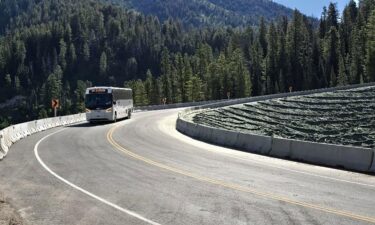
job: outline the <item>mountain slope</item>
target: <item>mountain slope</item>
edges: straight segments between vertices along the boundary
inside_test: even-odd
[[[189,1],[183,0],[102,0],[106,2],[116,3],[148,15],[155,15],[162,21],[171,18],[180,20],[184,25],[199,26],[232,26],[257,25],[261,16],[263,16],[267,22],[268,21],[276,19],[282,16],[286,16],[290,17],[292,14],[292,10],[279,4],[273,2],[269,0],[233,0],[229,1],[225,0],[193,0]]]

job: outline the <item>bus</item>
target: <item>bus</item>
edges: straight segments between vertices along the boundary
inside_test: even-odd
[[[119,119],[126,118],[130,119],[133,111],[133,97],[132,90],[128,88],[106,87],[92,87],[86,89],[85,98],[86,117],[87,121],[91,123],[95,122],[104,121],[111,121],[115,122]]]

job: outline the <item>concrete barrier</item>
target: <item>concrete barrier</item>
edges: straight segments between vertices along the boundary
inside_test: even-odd
[[[249,152],[289,159],[327,166],[335,167],[364,172],[375,172],[374,150],[359,147],[335,145],[294,140],[279,138],[273,138],[269,136],[256,135],[252,134],[240,133],[233,131],[204,126],[187,121],[179,118],[176,124],[176,128],[182,133],[199,140],[222,146],[235,148]]]
[[[212,128],[212,132],[211,141],[212,143],[217,144],[222,146],[226,146],[228,147],[233,146],[236,144],[238,137],[238,133],[232,131],[214,128]]]
[[[36,131],[36,125],[35,121],[32,121],[27,123],[27,127],[29,134],[30,135],[36,133],[37,129]]]
[[[178,119],[176,123],[176,129],[182,133],[194,138],[214,144],[231,147],[233,147],[250,152],[262,154],[268,154],[271,150],[272,142],[272,138],[267,136],[258,135],[241,133],[234,131],[232,131],[210,127],[183,120],[184,119]]]
[[[237,142],[235,143],[235,147],[241,149],[245,150],[248,152],[256,153],[260,154],[267,155],[270,153],[272,146],[272,138],[268,136],[244,133],[239,133],[237,137]]]
[[[196,128],[197,124],[191,123],[186,123],[186,127],[184,131],[185,131],[187,135],[195,138],[199,136],[198,135],[196,131]]]
[[[291,140],[291,144],[290,148],[291,152],[290,158],[296,160],[304,161],[319,164],[336,167],[342,167],[348,169],[360,171],[369,171],[373,160],[373,155],[374,153],[372,149],[360,148],[361,147],[346,146],[327,144],[293,140]]]
[[[3,134],[2,147],[3,152],[7,153],[9,148],[12,144],[11,139],[10,141],[10,136],[9,131],[10,133],[10,128],[8,128],[10,127],[6,128],[2,130]]]
[[[74,115],[43,119],[28,122],[10,126],[0,131],[0,159],[4,158],[8,152],[11,145],[23,138],[35,133],[40,132],[52,128],[84,121],[86,120],[85,114],[83,113]]]
[[[371,172],[375,173],[375,150],[373,150],[373,153],[372,164],[369,170]]]
[[[2,149],[5,148],[6,148],[4,142],[4,135],[2,131],[0,131],[0,160],[3,159],[4,155],[5,157],[5,150]]]
[[[195,129],[196,137],[203,141],[212,142],[213,130],[213,128],[198,124],[195,127],[196,131]]]
[[[187,122],[185,120],[179,119],[176,121],[176,129],[182,133],[187,129]]]
[[[322,143],[318,143],[287,139],[251,134],[239,133],[232,131],[205,126],[189,121],[188,117],[190,113],[196,113],[197,110],[208,110],[214,108],[273,99],[280,98],[313,94],[326,92],[346,90],[350,89],[370,86],[374,86],[374,83],[354,85],[343,87],[330,88],[315,90],[279,94],[218,102],[206,105],[194,107],[180,111],[176,125],[176,129],[185,134],[194,138],[215,144],[239,149],[251,152],[282,158],[290,159],[328,166],[337,167],[363,172],[375,172],[375,153],[373,149],[364,148],[349,146],[335,145]]]
[[[287,139],[273,137],[272,140],[272,145],[271,150],[269,154],[270,156],[282,158],[290,158],[291,152],[291,140]]]

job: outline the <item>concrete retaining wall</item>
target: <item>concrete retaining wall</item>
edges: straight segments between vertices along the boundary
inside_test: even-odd
[[[291,154],[290,148],[291,142],[291,140],[287,139],[273,137],[272,139],[272,143],[271,150],[269,154],[270,156],[282,158],[290,158]]]
[[[329,166],[337,167],[341,167],[358,171],[369,171],[372,163],[374,151],[371,149],[349,146],[334,145],[330,144],[308,142],[302,141],[292,140],[290,146],[290,158],[296,160],[309,162],[316,163]]]
[[[0,131],[0,159],[4,158],[8,152],[11,145],[23,138],[24,138],[32,134],[52,128],[65,125],[81,122],[86,120],[85,114],[77,114],[73,115],[59,117],[42,119],[10,126]]]
[[[186,119],[190,113],[194,113],[198,110],[222,107],[230,105],[240,104],[293,96],[297,96],[334,91],[340,90],[344,90],[375,85],[374,82],[369,84],[355,85],[350,86],[317,90],[272,95],[249,98],[216,103],[190,108],[180,112],[176,125],[176,129],[182,133],[197,139],[222,146],[230,147],[250,152],[282,158],[290,159],[327,166],[343,168],[356,171],[367,172],[375,172],[375,151],[372,149],[349,146],[336,145],[310,142],[295,140],[237,132],[200,125]]]
[[[369,171],[373,173],[375,173],[375,150],[374,152],[372,161],[372,165]]]

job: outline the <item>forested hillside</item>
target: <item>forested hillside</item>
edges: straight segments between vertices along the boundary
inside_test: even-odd
[[[340,20],[335,5],[331,4],[322,16],[319,27],[315,28],[309,19],[295,10],[291,19],[282,17],[270,23],[260,18],[259,29],[252,26],[245,28],[208,28],[192,29],[186,32],[180,22],[171,19],[161,23],[157,17],[147,16],[118,7],[89,0],[21,0],[17,1],[3,0],[0,4],[2,34],[0,41],[0,126],[27,120],[51,116],[50,102],[52,98],[59,98],[61,102],[60,115],[84,111],[84,91],[86,87],[96,85],[131,86],[134,90],[136,105],[157,104],[164,98],[170,103],[228,98],[227,93],[233,98],[274,93],[307,89],[375,81],[375,0],[361,0],[359,6],[353,1],[347,6]],[[26,96],[18,107],[10,108],[2,108],[2,103],[16,96]]]
[[[259,19],[262,15],[267,21],[271,21],[283,16],[291,17],[293,12],[292,10],[269,0],[192,0],[188,1],[184,0],[102,0],[105,2],[109,2],[116,3],[143,13],[143,14],[157,16],[161,22],[169,18],[178,19],[185,27],[194,26],[192,27],[211,26],[242,26],[255,25],[259,24]]]

